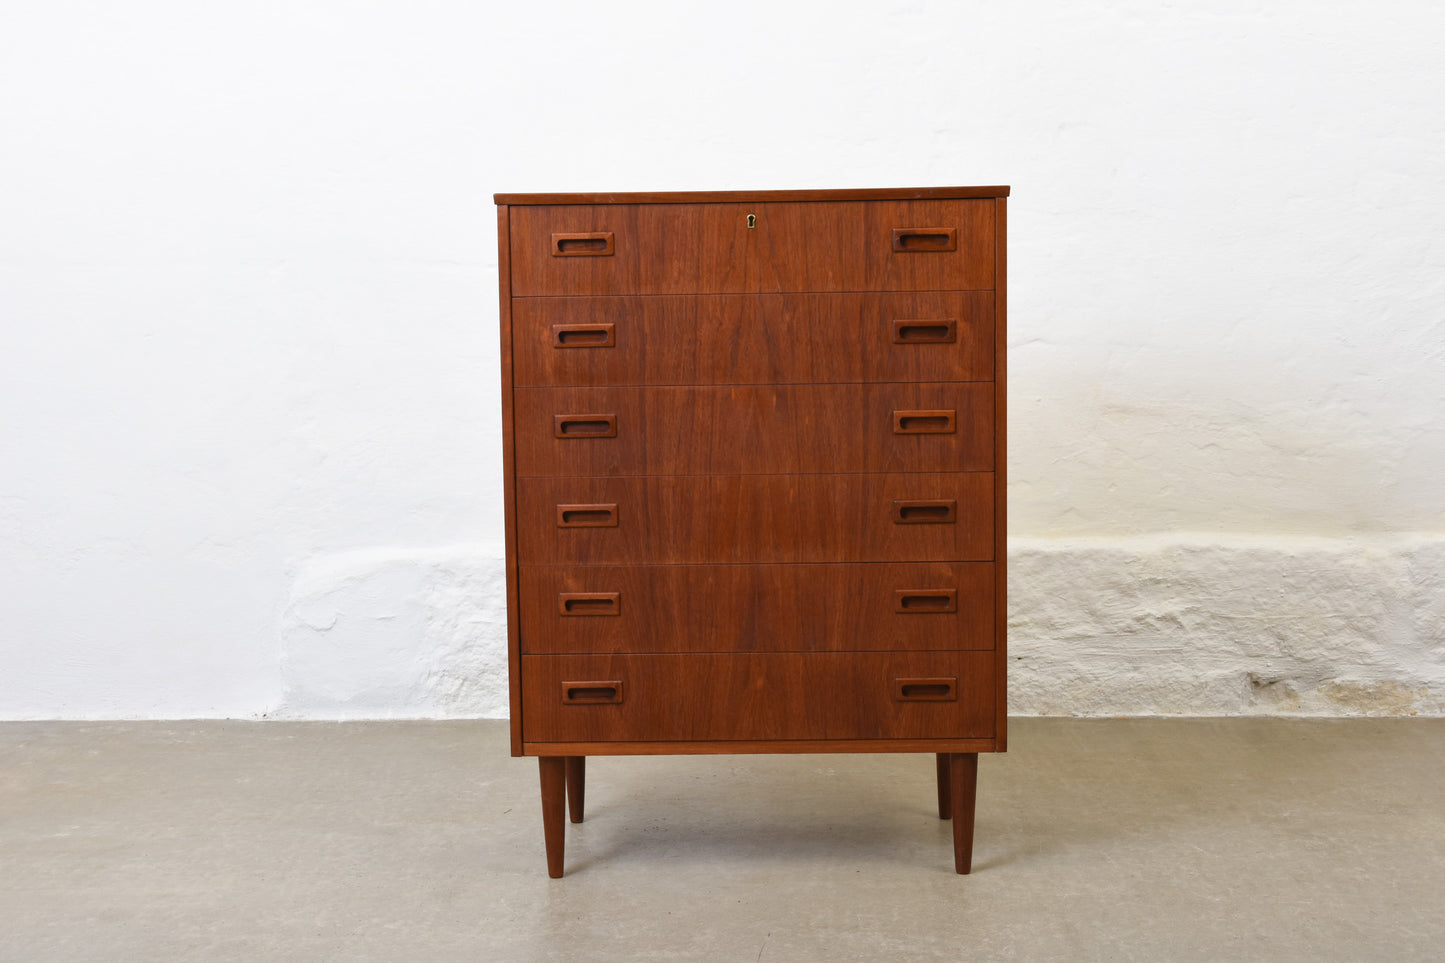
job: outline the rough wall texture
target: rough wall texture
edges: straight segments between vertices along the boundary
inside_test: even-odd
[[[1082,540],[1018,539],[1012,544],[1010,639],[1011,707],[1024,714],[1132,715],[1298,714],[1303,715],[1439,715],[1445,707],[1445,583],[1445,540],[1203,539],[1147,538]]]
[[[325,558],[305,567],[296,580],[283,620],[281,658],[284,687],[275,715],[351,718],[458,716],[506,717],[508,708],[505,570],[500,544],[451,547],[444,551],[358,551]]]
[[[1205,539],[1149,537],[1128,539],[1015,539],[1011,545],[1010,712],[1025,715],[1440,715],[1445,702],[1445,540]],[[495,545],[431,553],[349,553],[309,567],[298,581],[287,611],[282,656],[287,688],[279,712],[286,715],[383,716],[505,716],[507,703],[503,566]]]

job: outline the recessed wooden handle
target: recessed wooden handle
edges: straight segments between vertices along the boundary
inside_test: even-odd
[[[893,252],[935,252],[954,251],[957,247],[957,228],[895,228],[893,232],[892,247]]]
[[[892,320],[893,344],[920,344],[953,343],[957,340],[957,319],[940,319],[936,320]]]
[[[584,232],[580,233],[552,233],[551,238],[553,256],[612,256],[614,252],[614,236],[612,232]]]
[[[622,702],[623,683],[619,680],[603,681],[562,682],[562,704],[567,705],[589,705],[618,704]]]
[[[893,410],[893,433],[898,434],[931,434],[952,433],[956,432],[956,410]]]
[[[554,416],[554,436],[558,438],[609,438],[617,436],[617,417],[615,413],[605,414],[559,414]]]
[[[956,499],[937,499],[935,500],[894,500],[893,505],[893,519],[896,524],[952,524],[956,522],[957,508]]]
[[[555,324],[551,326],[552,336],[552,347],[557,348],[598,348],[615,346],[615,327],[613,323],[600,323],[596,324]]]
[[[557,506],[557,527],[565,528],[616,527],[618,523],[618,506],[614,503],[609,504],[574,504]]]
[[[894,680],[894,696],[897,701],[957,701],[957,677],[945,678],[915,678]]]
[[[563,616],[620,616],[620,592],[601,592],[599,593],[559,593],[559,613]]]
[[[957,589],[948,588],[944,589],[927,589],[895,590],[895,613],[914,614],[951,613],[957,612]]]

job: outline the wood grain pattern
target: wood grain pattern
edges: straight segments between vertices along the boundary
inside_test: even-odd
[[[994,377],[994,296],[991,291],[882,294],[829,294],[544,298],[513,299],[515,378],[517,386],[664,385],[989,381]],[[944,341],[925,341],[929,327],[952,326]],[[895,335],[898,324],[908,325],[903,341]]]
[[[994,715],[993,656],[991,652],[943,653],[888,653],[523,656],[526,742],[767,740],[992,737]],[[564,678],[617,678],[626,686],[627,698],[621,704],[562,705],[559,696]],[[951,701],[901,701],[894,698],[895,679],[949,677],[958,679],[957,698]]]
[[[995,280],[994,200],[975,199],[894,201],[733,204],[531,206],[515,208],[512,215],[512,279],[514,296],[990,290]],[[961,239],[956,250],[919,253],[893,250],[893,230],[919,223],[952,228]],[[609,232],[616,236],[614,256],[557,258],[551,254],[554,234]],[[745,227],[748,213],[756,214],[756,229]]]
[[[1008,186],[954,186],[942,187],[736,191],[613,192],[567,193],[494,193],[494,203],[516,205],[690,203],[728,203],[788,201],[890,200],[1005,197],[1011,192]]]
[[[984,650],[993,648],[994,571],[989,562],[784,565],[688,565],[520,566],[522,649],[527,654]],[[598,598],[591,613],[608,617],[579,619],[576,612],[563,612],[558,598]],[[933,592],[943,605],[901,608],[899,594],[918,600]]]
[[[866,561],[989,561],[994,553],[992,472],[883,474],[528,478],[517,483],[519,553],[530,564],[583,564],[790,563]],[[898,500],[957,501],[957,518],[952,524],[895,524],[893,503]],[[616,527],[559,528],[556,521],[560,504],[616,504]]]
[[[820,473],[992,470],[994,457],[992,384],[984,383],[812,385],[688,387],[519,388],[514,391],[514,437],[517,476]],[[950,430],[935,432],[935,422],[947,420]]]

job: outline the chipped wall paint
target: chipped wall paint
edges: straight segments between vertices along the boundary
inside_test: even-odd
[[[652,5],[434,3],[189,5],[142,0],[77,16],[64,4],[9,4],[0,49],[0,351],[0,718],[493,715],[504,711],[499,609],[501,510],[494,191],[714,189],[1010,183],[1010,469],[1014,709],[1058,713],[1440,713],[1445,516],[1445,136],[1439,6],[1285,3],[952,4],[928,0],[687,6],[660,21]],[[577,86],[566,62],[585,63],[607,82]]]
[[[505,571],[501,542],[425,551],[363,550],[324,556],[304,566],[293,584],[291,598],[283,615],[281,657],[284,689],[275,714],[291,716],[320,715],[349,718],[466,716],[505,717],[508,709]]]
[[[1108,539],[1016,539],[1011,542],[1010,670],[1011,708],[1022,715],[1440,715],[1445,705],[1445,539],[1355,539],[1150,536]]]

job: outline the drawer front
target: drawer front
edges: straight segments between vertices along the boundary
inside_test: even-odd
[[[843,202],[522,206],[511,209],[511,281],[513,296],[991,290],[995,282],[994,199]]]
[[[527,742],[563,742],[988,738],[994,735],[993,654],[989,652],[718,655],[523,656],[523,739]]]
[[[994,379],[994,294],[988,291],[893,294],[827,294],[556,298],[518,298],[511,305],[516,386],[575,385],[673,385],[985,381]]]
[[[993,556],[993,476],[992,472],[895,474],[519,478],[516,488],[519,560],[520,564],[580,564],[791,563],[861,561],[990,561]]]
[[[522,652],[529,654],[988,650],[994,647],[994,564],[984,563],[783,565],[522,566],[518,574]]]
[[[516,469],[518,476],[956,471],[990,471],[993,466],[993,387],[991,383],[815,385],[623,388],[517,388],[514,397]]]

